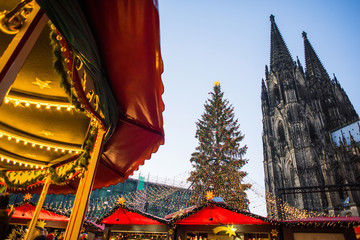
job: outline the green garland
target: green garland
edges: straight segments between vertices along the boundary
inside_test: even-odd
[[[167,239],[167,234],[165,233],[112,233],[111,236],[111,238],[120,239],[118,240],[129,239],[140,239],[138,240],[145,239],[150,239],[163,240]]]
[[[54,183],[60,183],[65,182],[70,174],[74,174],[76,172],[76,168],[80,167],[86,171],[88,166],[90,157],[91,157],[90,153],[93,148],[95,143],[98,130],[96,126],[91,126],[88,134],[86,138],[83,151],[79,157],[70,169],[60,175],[57,173],[55,168],[49,166],[49,172]],[[8,187],[17,188],[26,188],[26,187],[42,180],[45,178],[45,174],[40,174],[34,178],[33,178],[22,183],[17,179],[11,180],[8,177],[5,170],[0,170],[0,178],[4,179],[4,181]],[[22,175],[24,173],[20,171],[14,171],[14,178],[18,174]],[[36,170],[35,173],[40,170]]]
[[[98,130],[96,126],[91,126],[89,132],[85,141],[84,150],[76,161],[71,168],[64,173],[60,175],[56,172],[55,168],[51,167],[49,167],[49,171],[51,176],[52,181],[55,183],[61,183],[67,180],[69,175],[75,173],[77,167],[80,167],[86,170],[89,163],[89,160],[91,156],[90,153],[93,148],[95,143]]]
[[[24,188],[30,185],[34,184],[39,181],[43,180],[45,176],[44,174],[40,174],[36,177],[30,180],[26,180],[24,183],[20,183],[18,179],[10,180],[6,174],[6,172],[7,171],[4,170],[0,171],[0,178],[4,179],[4,181],[7,185],[8,187],[19,188]],[[17,174],[17,172],[14,173]]]
[[[75,109],[81,112],[85,111],[77,97],[72,93],[71,84],[68,80],[68,71],[67,73],[66,68],[64,65],[64,58],[61,50],[62,48],[60,43],[57,39],[58,35],[55,30],[51,27],[50,37],[51,43],[51,45],[53,49],[53,66],[54,70],[60,77],[60,86],[64,88],[65,91],[68,96],[69,101],[74,105]],[[52,24],[49,20],[49,25],[51,26]]]

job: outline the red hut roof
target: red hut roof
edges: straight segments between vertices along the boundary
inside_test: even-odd
[[[33,205],[28,202],[24,202],[23,204],[16,207],[11,219],[10,222],[15,219],[18,219],[31,220],[35,211],[36,206]],[[65,222],[69,220],[70,219],[66,216],[54,213],[54,212],[43,209],[42,208],[38,218],[39,220],[54,221],[60,221]]]
[[[175,214],[172,220],[175,223],[181,225],[207,225],[230,224],[270,224],[270,220],[254,214],[241,210],[236,209],[222,203],[208,202],[207,204],[193,208],[193,209],[182,214],[180,213]],[[168,215],[166,218],[170,217]]]
[[[131,209],[123,205],[119,205],[116,207],[102,218],[97,221],[99,223],[103,224],[126,225],[163,225],[167,224],[167,221],[158,217],[133,209]]]

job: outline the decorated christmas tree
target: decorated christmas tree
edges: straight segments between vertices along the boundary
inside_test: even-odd
[[[233,107],[228,100],[222,98],[224,94],[221,90],[220,83],[216,81],[212,92],[208,93],[212,96],[204,103],[205,111],[197,123],[197,128],[195,137],[199,140],[199,144],[192,155],[190,162],[192,163],[193,169],[188,181],[192,183],[193,193],[189,201],[189,205],[200,204],[207,200],[205,196],[214,195],[222,198],[229,205],[237,208],[247,210],[249,202],[245,190],[251,187],[249,184],[243,184],[243,179],[247,173],[239,170],[248,162],[243,157],[247,149],[246,145],[241,146],[240,144],[244,137],[239,129],[240,125],[235,117]]]

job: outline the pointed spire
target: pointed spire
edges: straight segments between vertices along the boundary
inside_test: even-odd
[[[262,89],[261,94],[261,99],[265,100],[266,99],[267,101],[267,90],[264,79],[262,79],[262,87],[261,85]]]
[[[271,47],[270,66],[270,70],[280,70],[285,66],[293,67],[293,60],[284,41],[280,32],[275,22],[275,19],[273,15],[270,16],[271,26]]]
[[[267,115],[269,112],[269,102],[267,90],[267,87],[266,87],[264,79],[262,79],[261,94],[261,102],[263,115]]]
[[[302,34],[304,41],[305,56],[306,74],[308,76],[312,79],[321,79],[326,78],[324,79],[330,80],[330,78],[328,74],[310,43],[307,37],[307,33],[303,32]]]
[[[268,80],[269,80],[269,72],[268,67],[269,66],[265,65],[265,79]]]
[[[338,85],[340,86],[340,84],[337,79],[335,75],[335,73],[333,73],[334,78],[334,82]]]
[[[297,57],[297,64],[302,74],[304,73],[303,69],[302,64],[301,64],[299,59],[297,55],[296,59]]]

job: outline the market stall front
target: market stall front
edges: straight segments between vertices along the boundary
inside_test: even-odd
[[[104,232],[107,239],[132,239],[136,240],[147,239],[157,239],[161,240],[168,239],[168,234],[169,228],[168,221],[158,217],[131,208],[126,206],[122,203],[117,204],[111,211],[97,221],[97,223],[101,224],[105,224],[105,228]]]
[[[258,240],[273,239],[271,240],[280,239],[279,233],[280,227],[279,223],[251,213],[233,208],[226,204],[210,201],[203,205],[195,207],[190,210],[180,211],[172,215],[171,225],[175,227],[175,234],[174,238],[180,240],[215,240],[219,239],[223,240],[228,239],[238,239],[242,240],[247,239]],[[164,218],[169,218],[169,216]]]

